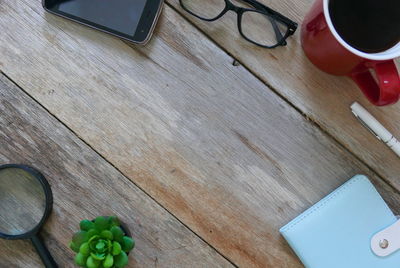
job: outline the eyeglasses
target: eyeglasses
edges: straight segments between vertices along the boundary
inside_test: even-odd
[[[273,48],[279,46],[284,46],[287,44],[286,40],[289,36],[293,35],[297,28],[298,24],[279,13],[264,5],[254,0],[240,0],[252,6],[254,8],[244,8],[236,6],[229,0],[180,0],[180,4],[184,10],[196,17],[205,21],[214,21],[220,18],[229,11],[233,11],[237,13],[238,17],[238,29],[243,38],[252,43],[265,48]]]

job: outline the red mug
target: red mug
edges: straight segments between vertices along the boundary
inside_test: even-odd
[[[310,11],[306,16],[301,28],[301,39],[303,50],[312,63],[322,70],[331,74],[351,77],[356,83],[371,102],[376,105],[381,106],[395,103],[399,100],[400,94],[400,78],[393,59],[400,56],[400,43],[385,51],[377,53],[366,53],[356,49],[346,43],[336,31],[331,20],[328,7],[330,0],[316,0]],[[375,78],[371,73],[371,69],[375,71]]]

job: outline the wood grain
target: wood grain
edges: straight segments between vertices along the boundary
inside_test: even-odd
[[[100,215],[116,215],[127,225],[136,241],[136,248],[130,253],[130,267],[231,267],[229,263],[178,221],[74,135],[59,122],[35,103],[2,75],[0,77],[0,163],[24,163],[36,167],[46,176],[52,187],[54,199],[53,211],[41,234],[55,259],[61,267],[73,267],[73,252],[67,247],[74,233],[79,229],[79,221],[85,218],[92,219]],[[14,241],[0,240],[0,267],[42,267],[41,262],[29,241]]]
[[[194,231],[237,265],[245,267],[302,267],[278,231],[280,227],[352,176],[358,173],[368,174],[394,210],[398,211],[399,195],[352,155],[270,90],[243,67],[232,65],[233,59],[170,8],[165,8],[154,37],[147,47],[131,47],[117,39],[44,13],[38,1],[20,1],[2,0],[0,27],[4,41],[0,42],[1,69],[92,147]]]
[[[170,4],[181,14],[197,26],[220,46],[244,65],[267,85],[271,86],[274,90],[308,117],[350,150],[398,189],[400,189],[400,181],[397,176],[400,172],[400,159],[384,145],[359,124],[350,111],[350,106],[354,101],[358,101],[383,123],[395,136],[400,137],[400,104],[384,107],[375,107],[370,104],[358,88],[351,80],[345,77],[331,76],[320,71],[310,63],[302,51],[300,41],[300,29],[302,20],[314,1],[315,0],[285,0],[279,1],[259,0],[263,3],[299,23],[299,27],[295,35],[289,38],[287,46],[270,50],[257,47],[244,40],[238,32],[236,14],[232,12],[227,13],[224,17],[212,23],[204,22],[192,16],[181,8],[178,0],[165,0]],[[212,0],[203,0],[204,5],[211,5]],[[398,66],[400,66],[400,59],[396,59]],[[241,1],[233,1],[240,6]]]

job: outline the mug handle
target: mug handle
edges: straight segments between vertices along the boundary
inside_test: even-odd
[[[400,80],[398,72],[395,64],[393,60],[389,60],[387,61],[379,61],[367,62],[370,64],[376,75],[377,80],[372,75],[368,66],[364,65],[358,67],[349,75],[356,83],[367,97],[373,105],[382,106],[392,104],[398,101],[400,96]]]

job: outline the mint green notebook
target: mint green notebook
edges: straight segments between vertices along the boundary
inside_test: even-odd
[[[400,268],[400,250],[386,257],[379,257],[371,250],[371,238],[377,233],[395,223],[397,219],[367,177],[361,175],[357,175],[279,230],[306,267],[311,268]]]

